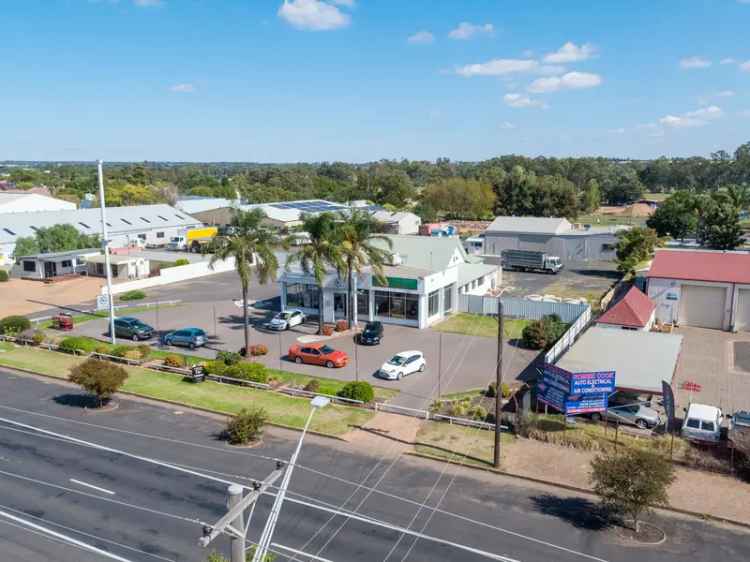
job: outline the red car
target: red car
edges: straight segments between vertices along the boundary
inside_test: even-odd
[[[329,368],[338,367],[344,367],[348,361],[348,357],[346,353],[342,351],[336,350],[323,343],[312,343],[308,344],[296,344],[290,347],[288,354],[289,359],[294,361],[299,364],[304,363],[325,366]]]

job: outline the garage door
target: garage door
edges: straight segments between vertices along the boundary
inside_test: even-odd
[[[713,287],[682,284],[681,289],[679,323],[692,326],[719,329],[723,329],[723,322],[725,306],[726,289],[722,287]]]
[[[740,289],[738,293],[738,301],[736,313],[736,325],[738,330],[750,331],[750,289]]]

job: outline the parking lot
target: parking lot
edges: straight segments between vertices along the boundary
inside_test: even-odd
[[[534,294],[541,295],[553,295],[563,298],[569,298],[584,297],[592,303],[600,298],[620,276],[616,269],[614,262],[584,262],[568,265],[555,275],[542,273],[509,271],[503,271],[503,286],[508,287],[507,295],[521,297]]]

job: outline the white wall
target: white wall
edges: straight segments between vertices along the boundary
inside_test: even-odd
[[[690,281],[685,281],[674,279],[650,278],[648,282],[648,295],[656,305],[655,318],[662,323],[678,323],[679,317],[682,284],[713,287],[721,287],[726,290],[723,326],[728,327],[731,320],[733,305],[731,292],[733,284]]]

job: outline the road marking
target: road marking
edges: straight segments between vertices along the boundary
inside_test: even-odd
[[[96,490],[109,495],[115,495],[115,492],[81,481],[72,478],[68,480],[71,482],[78,485]]]

